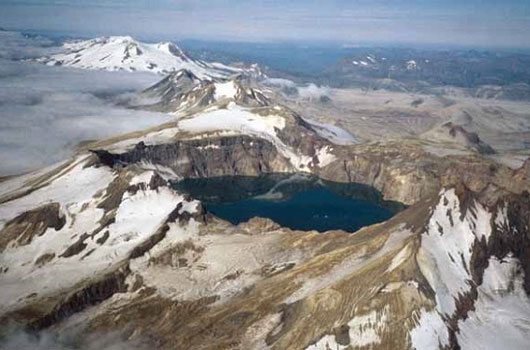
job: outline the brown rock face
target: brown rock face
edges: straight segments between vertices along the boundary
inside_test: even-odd
[[[65,218],[60,212],[60,207],[58,203],[51,203],[21,214],[12,220],[8,222],[0,232],[0,253],[10,244],[14,244],[16,246],[21,246],[30,244],[34,237],[43,235],[48,228],[54,228],[55,230],[59,230],[65,225]]]
[[[171,168],[178,175],[186,178],[201,177],[210,177],[232,175],[258,175],[262,173],[285,172],[291,169],[289,162],[281,156],[270,142],[245,136],[230,137],[187,141],[179,141],[169,144],[150,146],[140,143],[131,151],[120,154],[113,154],[106,151],[94,151],[103,163],[110,166],[139,163],[143,161]]]
[[[31,322],[30,327],[34,329],[41,329],[46,328],[66,318],[75,313],[83,310],[90,306],[95,305],[107,299],[116,293],[126,291],[125,279],[128,274],[128,269],[119,269],[115,272],[111,273],[73,293],[60,303],[56,305],[54,309],[49,313]]]
[[[396,141],[385,144],[376,144],[352,146],[338,149],[337,154],[338,160],[319,171],[320,176],[326,179],[339,182],[354,182],[366,184],[374,187],[381,191],[386,199],[396,200],[406,204],[413,204],[424,198],[435,195],[444,187],[454,186],[462,183],[474,192],[481,192],[486,190],[490,184],[515,193],[530,189],[530,183],[525,175],[525,165],[520,170],[515,170],[480,156],[456,156],[438,157],[425,151],[418,145],[413,142],[405,141]]]
[[[476,152],[480,154],[494,154],[495,150],[489,145],[482,141],[476,133],[472,132],[468,132],[463,126],[455,124],[451,122],[448,122],[444,124],[437,130],[441,137],[461,145],[468,149]]]
[[[247,221],[238,225],[237,227],[250,234],[268,232],[282,228],[278,224],[271,220],[266,218],[254,217]]]
[[[499,210],[505,206],[508,220],[505,224],[499,225],[495,225],[493,233],[488,243],[487,250],[490,255],[495,256],[500,259],[505,258],[510,252],[521,261],[521,265],[524,271],[524,288],[530,296],[530,193],[526,191],[519,195],[510,194],[499,203]]]

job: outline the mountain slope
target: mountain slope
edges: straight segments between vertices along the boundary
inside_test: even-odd
[[[261,218],[233,227],[204,212],[199,202],[176,192],[156,171],[146,170],[137,164],[109,168],[92,156],[82,156],[37,179],[26,176],[23,192],[31,192],[0,205],[2,224],[2,288],[0,307],[4,320],[17,320],[33,327],[75,336],[111,331],[124,332],[129,341],[147,342],[151,348],[326,349],[495,349],[496,344],[510,344],[510,349],[525,349],[529,333],[530,303],[528,297],[530,276],[528,227],[530,198],[496,189],[477,194],[462,186],[442,189],[439,194],[421,201],[385,223],[365,228],[354,234],[333,231],[322,234],[288,230]],[[489,335],[495,324],[502,329],[491,344]],[[502,320],[496,320],[501,309]],[[83,191],[70,191],[81,186]]]
[[[481,140],[477,133],[469,132],[462,126],[449,122],[445,122],[445,123],[434,128],[426,133],[422,136],[430,141],[436,140],[440,142],[448,142],[479,153],[482,154],[491,154],[496,153],[494,149],[486,143]]]
[[[188,114],[192,114],[200,112],[212,105],[220,103],[225,104],[232,102],[245,107],[263,107],[272,104],[262,91],[246,77],[242,75],[238,75],[228,79],[220,79],[216,81],[212,81],[201,79],[188,70],[181,70],[171,74],[151,87],[143,91],[140,96],[140,100],[157,101],[153,103],[134,107],[137,108],[151,110],[169,113]]]
[[[196,105],[167,124],[83,146],[74,158],[53,167],[0,182],[0,329],[15,321],[34,335],[56,339],[59,347],[92,347],[86,341],[117,333],[125,348],[150,349],[378,349],[455,350],[496,349],[503,343],[514,349],[526,349],[530,328],[530,195],[530,160],[516,171],[477,155],[439,157],[406,140],[385,143],[349,144],[329,133],[344,134],[322,124],[312,124],[286,107],[279,106],[241,79],[206,81],[184,70],[164,79],[148,91],[166,101],[180,100],[175,105],[167,104],[167,109],[183,107],[181,101],[192,101],[191,96],[206,96],[205,104]],[[186,178],[304,172],[337,182],[357,182],[376,187],[385,197],[411,205],[388,221],[350,233],[340,231],[318,232],[292,231],[260,217],[236,226],[210,215],[198,200],[176,190],[171,181]],[[491,337],[493,328],[503,330]]]
[[[163,43],[149,44],[139,42],[128,36],[112,36],[87,40],[70,42],[63,44],[64,52],[39,59],[39,61],[48,65],[59,65],[85,69],[140,71],[152,72],[160,74],[165,74],[182,69],[186,69],[202,79],[222,78],[237,73],[241,73],[244,69],[229,67],[216,62],[212,64],[191,58],[175,45],[167,42]]]

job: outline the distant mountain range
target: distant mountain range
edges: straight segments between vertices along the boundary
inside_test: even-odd
[[[459,88],[458,93],[471,97],[512,100],[530,100],[530,54],[522,52],[501,52],[457,49],[423,49],[383,47],[347,47],[287,44],[217,43],[209,43],[182,42],[185,47],[203,60],[216,60],[226,64],[237,61],[248,61],[259,62],[270,78],[285,78],[297,83],[313,83],[338,88],[384,89],[394,91],[416,92],[429,94],[446,95],[454,92],[445,89],[452,87]]]
[[[200,59],[194,58],[172,43],[166,42],[151,44],[139,42],[128,36],[112,36],[78,41],[71,41],[63,44],[63,52],[38,59],[41,63],[86,69],[138,71],[166,74],[186,69],[201,79],[223,79],[235,74],[244,74],[254,76],[264,76],[265,71],[269,76],[287,78],[300,83],[312,82],[338,88],[358,87],[370,89],[381,89],[444,95],[446,87],[457,87],[468,96],[494,99],[525,100],[530,99],[530,55],[521,53],[505,53],[470,50],[427,50],[396,48],[348,48],[341,51],[329,49],[329,56],[326,60],[326,48],[314,49],[285,46],[255,47],[249,44],[232,44],[215,52],[196,49],[192,50]],[[261,64],[250,65],[243,63],[234,64],[244,48],[251,49],[253,59]],[[315,55],[320,63],[317,69],[313,61],[306,69],[302,60]],[[281,63],[273,57],[282,57]],[[331,63],[342,56],[338,62]],[[224,63],[213,62],[219,60]]]
[[[465,51],[448,50],[444,51],[424,51],[408,49],[360,49],[355,53],[344,58],[320,74],[320,81],[334,87],[366,87],[376,89],[428,92],[439,92],[432,89],[450,86],[471,90],[471,94],[477,97],[511,99],[517,100],[529,98],[530,94],[530,55],[522,54],[494,53],[471,50]]]

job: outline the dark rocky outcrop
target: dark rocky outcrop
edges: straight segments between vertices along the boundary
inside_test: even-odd
[[[171,73],[157,83],[143,91],[142,94],[147,97],[158,98],[162,101],[167,101],[181,94],[190,92],[194,87],[202,82],[202,80],[190,71],[185,69],[184,69]]]
[[[521,262],[524,273],[524,288],[530,296],[530,193],[526,191],[519,195],[510,194],[499,203],[499,206],[506,206],[506,211],[508,220],[507,225],[495,225],[490,239],[488,243],[488,253],[502,260],[510,253]]]
[[[166,220],[158,230],[146,240],[134,248],[129,255],[129,259],[134,259],[144,255],[147,252],[166,237],[167,233],[170,229],[169,224],[178,222],[181,225],[185,225],[192,218],[204,224],[208,222],[210,215],[205,210],[202,205],[198,204],[195,212],[191,213],[187,211],[182,210],[183,206],[181,201],[172,212],[168,216]]]
[[[66,221],[60,210],[60,205],[57,203],[50,203],[29,211],[22,213],[7,223],[4,228],[0,231],[0,252],[6,249],[12,241],[19,246],[30,244],[34,237],[43,235],[48,228],[52,228],[58,231],[64,226]]]
[[[80,253],[87,247],[87,243],[84,242],[91,236],[85,233],[78,238],[78,240],[68,247],[60,256],[60,257],[64,258],[68,258],[76,255]]]
[[[122,267],[95,280],[72,291],[65,297],[54,301],[56,304],[47,311],[40,310],[36,308],[29,307],[4,316],[0,320],[0,324],[4,324],[7,320],[24,320],[30,330],[39,330],[47,328],[65,319],[73,314],[83,310],[90,306],[95,305],[107,299],[116,293],[126,291],[125,279],[129,273],[128,267]],[[46,306],[41,304],[40,309]]]
[[[91,151],[97,155],[103,164],[113,167],[118,167],[128,164],[134,164],[144,162],[160,165],[171,168],[176,174],[187,178],[245,174],[246,175],[258,175],[262,173],[277,172],[278,169],[285,170],[290,169],[290,163],[279,154],[274,146],[269,142],[261,139],[257,139],[247,136],[233,136],[235,137],[216,138],[199,140],[177,141],[175,143],[158,145],[145,145],[142,141],[130,151],[119,154],[113,153],[103,150],[97,150]]]
[[[484,142],[479,138],[478,134],[473,132],[469,132],[460,125],[453,124],[451,121],[442,125],[442,128],[447,131],[449,136],[456,142],[463,145],[468,148],[473,150],[481,154],[494,154],[495,150],[489,145]]]
[[[247,76],[240,75],[240,76],[233,80],[237,91],[234,98],[236,103],[243,106],[254,107],[262,107],[271,105],[271,101],[259,90],[252,87],[253,83],[252,79]]]
[[[40,267],[46,264],[55,258],[55,253],[46,253],[42,255],[35,260],[35,266]]]
[[[109,183],[106,190],[104,199],[98,204],[98,208],[103,209],[106,214],[119,207],[122,200],[124,194],[129,187],[129,182],[127,178],[121,176],[117,176],[113,181]]]

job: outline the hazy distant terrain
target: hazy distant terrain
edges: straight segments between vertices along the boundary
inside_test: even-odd
[[[445,89],[453,87],[459,88],[471,97],[517,100],[530,100],[530,53],[522,51],[502,51],[453,48],[419,49],[392,47],[351,47],[335,45],[309,44],[288,44],[217,43],[194,41],[184,41],[183,45],[200,58],[228,63],[240,61],[256,61],[268,68],[269,75],[275,77],[285,77],[300,82],[311,82],[338,88],[356,87],[374,90],[384,89],[394,91],[422,92],[431,94],[442,95],[447,93]]]
[[[530,98],[530,55],[517,53],[479,51],[475,50],[436,50],[388,49],[360,49],[356,54],[343,58],[340,62],[325,70],[323,79],[331,85],[339,87],[360,86],[376,89],[380,88],[405,91],[421,91],[437,93],[442,92],[436,89],[450,86],[467,89],[477,97],[510,99],[517,100]],[[495,89],[500,86],[500,90]]]

